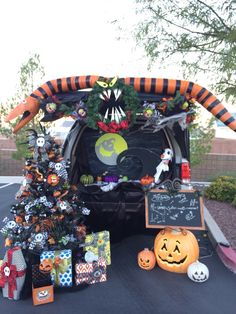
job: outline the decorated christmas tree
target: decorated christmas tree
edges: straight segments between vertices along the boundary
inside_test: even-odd
[[[86,235],[85,217],[91,212],[79,201],[77,194],[77,190],[75,186],[70,186],[68,182],[68,170],[70,163],[62,158],[59,146],[43,127],[41,135],[32,129],[28,130],[28,147],[32,154],[32,158],[26,160],[24,168],[24,178],[21,186],[16,195],[17,202],[10,208],[14,219],[5,218],[3,227],[1,231],[5,238],[5,246],[10,248],[17,247],[21,247],[25,256],[30,252],[37,254],[49,250],[59,250],[67,248],[73,249],[83,243]]]

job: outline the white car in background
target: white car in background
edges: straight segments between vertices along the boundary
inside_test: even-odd
[[[235,132],[231,132],[233,131],[219,120],[217,119],[216,119],[214,127],[215,127],[215,138],[235,139],[236,139],[236,137]],[[236,119],[236,112],[231,112],[232,116]]]
[[[57,140],[64,142],[71,128],[75,121],[71,119],[60,119],[53,124],[56,124],[49,129],[50,135],[54,137]]]

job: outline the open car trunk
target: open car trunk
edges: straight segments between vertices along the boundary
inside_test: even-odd
[[[187,131],[182,131],[176,124],[175,131],[165,128],[155,133],[147,128],[142,129],[143,121],[138,119],[136,124],[127,132],[122,135],[128,146],[127,154],[124,154],[124,158],[117,158],[117,165],[108,165],[104,163],[99,159],[95,150],[96,144],[101,135],[99,131],[89,128],[86,124],[82,124],[78,122],[74,124],[64,144],[63,152],[64,158],[71,160],[70,175],[70,183],[79,185],[80,197],[91,211],[88,217],[89,223],[94,232],[105,229],[111,231],[111,238],[112,242],[122,239],[122,237],[139,232],[144,231],[145,227],[145,192],[139,180],[147,174],[154,176],[156,170],[156,166],[161,162],[160,156],[165,148],[171,148],[174,154],[169,171],[162,174],[161,181],[162,182],[168,179],[172,180],[180,177],[180,166],[182,159],[188,157],[187,143],[188,137]],[[105,173],[121,177],[126,176],[133,181],[122,182],[115,186],[113,190],[106,192],[102,191],[97,184],[84,185],[80,183],[80,177],[84,174],[90,174],[95,178]]]

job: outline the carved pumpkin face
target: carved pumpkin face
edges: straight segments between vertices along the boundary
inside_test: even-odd
[[[164,229],[157,235],[155,241],[154,246],[154,250],[156,257],[158,265],[163,269],[168,271],[180,273],[186,273],[189,265],[197,260],[199,256],[199,248],[197,240],[193,234],[189,230],[180,231],[168,229]]]
[[[144,249],[144,250],[138,253],[138,263],[139,267],[145,270],[152,270],[155,266],[156,262],[156,258],[153,252],[147,248]]]
[[[194,262],[195,263],[190,264],[187,270],[187,274],[189,278],[195,282],[199,283],[204,282],[209,278],[209,272],[208,267],[204,264],[198,261]]]
[[[53,185],[51,186],[56,186],[59,182],[60,180],[57,174],[50,174],[47,179],[48,184]]]
[[[47,273],[51,272],[53,265],[52,261],[50,259],[46,259],[42,261],[41,262],[39,266],[39,270],[42,272]]]

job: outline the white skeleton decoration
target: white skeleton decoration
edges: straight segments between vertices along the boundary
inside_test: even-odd
[[[49,159],[47,151],[51,148],[51,141],[50,143],[51,136],[45,132],[43,133],[45,134],[37,134],[37,132],[33,129],[28,129],[28,132],[30,132],[28,136],[28,143],[30,147],[34,149],[33,156],[33,158],[36,162],[41,155],[42,161],[46,161]],[[42,131],[44,131],[43,128]]]
[[[173,155],[173,151],[169,148],[166,148],[163,153],[163,154],[160,155],[161,161],[156,168],[156,172],[154,176],[155,182],[157,185],[160,181],[160,177],[162,173],[162,172],[166,172],[169,171],[169,163],[172,159]]]
[[[67,201],[63,201],[59,200],[57,203],[57,206],[60,212],[65,212],[69,214],[70,213],[74,210],[73,209],[69,202]]]
[[[59,162],[51,162],[49,163],[49,167],[50,169],[54,169],[54,171],[58,176],[63,178],[64,180],[68,180],[68,176],[67,169],[66,169],[68,166],[66,162],[66,161],[63,160]]]
[[[160,131],[162,129],[167,126],[167,128],[168,126],[171,130],[176,122],[177,122],[183,131],[184,130],[187,128],[187,116],[192,114],[194,112],[192,111],[188,111],[190,112],[185,112],[173,115],[168,117],[164,117],[160,115],[157,115],[148,119],[144,126],[141,128],[143,129],[149,126],[151,126],[153,129],[153,133]]]
[[[29,249],[31,250],[38,249],[43,249],[48,239],[48,233],[46,232],[43,232],[39,233],[32,233],[31,236],[31,241],[29,245]]]

